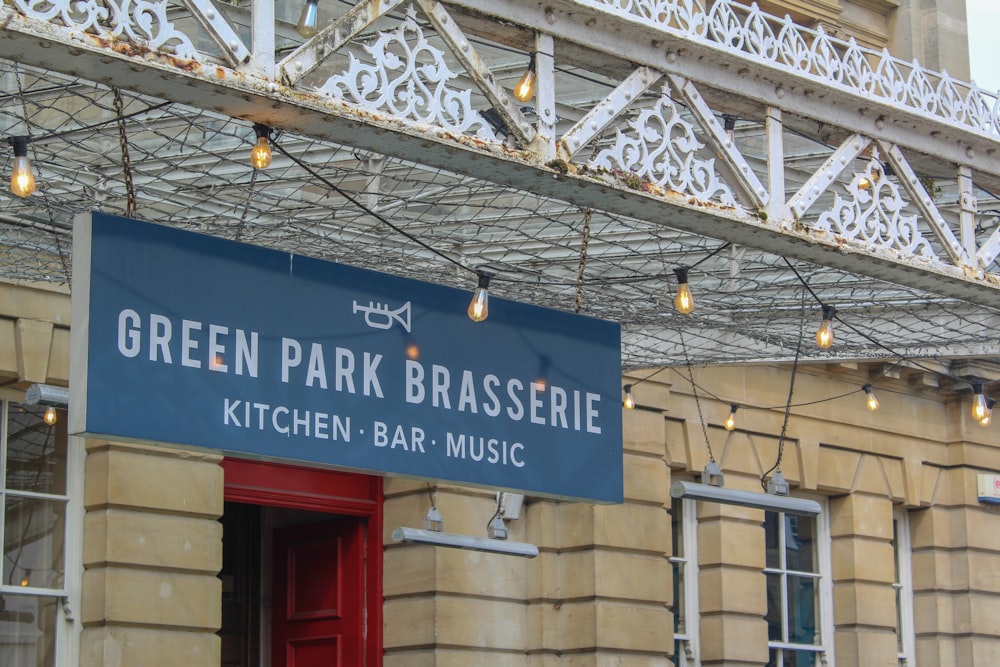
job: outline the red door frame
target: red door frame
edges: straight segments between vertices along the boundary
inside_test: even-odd
[[[365,598],[367,621],[365,648],[365,666],[382,667],[383,622],[382,618],[383,576],[383,485],[380,477],[292,465],[232,458],[226,457],[221,464],[224,470],[224,497],[226,501],[277,507],[300,509],[367,518],[367,530],[365,548],[367,556]]]

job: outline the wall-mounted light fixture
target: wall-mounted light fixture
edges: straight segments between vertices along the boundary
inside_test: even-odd
[[[68,406],[69,400],[69,389],[67,388],[44,384],[33,384],[28,389],[25,395],[25,403],[29,405],[38,405],[56,407],[63,407]]]
[[[424,521],[424,529],[404,527],[393,529],[392,538],[395,543],[416,543],[532,558],[538,555],[538,548],[534,544],[506,541],[507,532],[506,525],[499,509],[490,521],[488,531],[491,537],[486,538],[443,532],[444,520],[436,507],[432,505]],[[498,502],[502,504],[502,496]]]
[[[684,498],[786,513],[807,516],[815,516],[821,514],[821,505],[813,500],[745,491],[686,481],[676,481],[671,484],[670,495],[674,498]]]

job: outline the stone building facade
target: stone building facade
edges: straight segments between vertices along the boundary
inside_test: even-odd
[[[616,506],[526,498],[518,518],[508,521],[510,539],[535,543],[541,554],[533,559],[392,542],[392,528],[420,525],[432,497],[450,532],[483,535],[498,498],[490,491],[332,472],[317,489],[307,488],[309,472],[265,467],[259,476],[215,454],[57,436],[66,446],[35,449],[18,443],[26,422],[22,393],[31,383],[67,384],[69,295],[43,286],[0,285],[3,395],[8,413],[4,583],[31,578],[24,596],[6,591],[0,636],[31,665],[268,665],[270,618],[278,599],[266,573],[280,567],[267,546],[286,524],[318,525],[334,517],[356,517],[365,534],[361,589],[349,607],[362,616],[352,664],[424,666],[494,665],[498,667],[821,664],[862,665],[992,665],[1000,662],[1000,535],[997,510],[977,499],[977,476],[1000,471],[1000,438],[970,417],[968,392],[922,370],[891,366],[804,365],[795,371],[793,404],[787,424],[783,415],[793,371],[790,366],[723,366],[630,374],[638,408],[624,411],[625,503]],[[776,460],[784,426],[781,468],[795,495],[818,499],[823,509],[816,519],[670,497],[671,480],[696,480],[712,455],[721,466],[727,488],[760,491],[760,478]],[[61,504],[46,532],[31,530],[16,501],[26,495]],[[235,545],[259,558],[244,589],[258,593],[242,606],[232,604],[241,586],[227,563]],[[21,486],[17,471],[64,468],[65,488]],[[227,634],[227,613],[238,606],[253,625]],[[867,411],[861,385],[871,381],[882,406]],[[234,522],[254,507],[256,533]],[[723,428],[732,404],[740,405],[734,430]],[[996,369],[983,364],[961,370],[985,376]],[[36,583],[47,557],[55,574]],[[31,561],[12,566],[14,551]]]

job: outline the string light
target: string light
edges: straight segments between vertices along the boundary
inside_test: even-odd
[[[301,12],[300,17],[296,26],[296,32],[305,38],[309,38],[318,33],[318,0],[307,0]]]
[[[527,102],[531,100],[534,95],[537,78],[536,69],[536,56],[531,54],[527,69],[514,87],[512,92],[515,99],[521,102]]]
[[[873,391],[871,383],[863,385],[862,389],[866,392],[866,403],[869,410],[874,411],[878,410],[880,404]]]
[[[258,123],[254,123],[253,127],[256,137],[256,142],[250,154],[250,160],[251,164],[254,168],[259,170],[268,167],[272,161],[272,153],[269,140],[271,128],[266,125]]]
[[[819,328],[816,333],[816,345],[822,349],[828,349],[833,345],[834,341],[833,321],[835,317],[836,311],[835,307],[827,305],[823,305],[822,309],[823,313],[823,320]]]
[[[10,188],[14,195],[24,198],[33,193],[36,187],[36,183],[27,154],[28,137],[24,136],[10,137],[10,142],[13,148],[14,158]]]
[[[488,289],[492,274],[485,272],[477,272],[478,276],[478,284],[467,311],[469,318],[476,322],[481,322],[488,318],[488,300],[489,298]]]
[[[873,166],[871,170],[871,177],[863,176],[858,182],[858,186],[859,190],[867,190],[880,181],[881,175],[881,169],[877,166]]]
[[[987,411],[984,417],[980,420],[980,424],[985,427],[990,425],[991,421],[992,410],[996,404],[996,401],[993,399],[987,399]]]
[[[44,413],[43,420],[46,425],[51,426],[57,422],[58,416],[57,412],[55,407],[49,406]]]
[[[678,267],[673,270],[678,281],[678,287],[674,302],[676,310],[683,314],[689,314],[695,309],[695,303],[688,282],[688,267]]]
[[[736,403],[731,405],[731,410],[724,423],[724,427],[727,431],[731,431],[735,429],[736,423],[735,415],[739,407]]]
[[[633,396],[631,391],[633,384],[628,384],[623,387],[624,392],[623,407],[630,410],[635,408],[636,404]]]
[[[727,114],[722,115],[724,129],[729,140],[732,143],[735,139],[735,130],[737,118],[735,115]]]
[[[976,420],[981,422],[989,417],[991,411],[984,393],[984,383],[981,381],[975,381],[973,384],[974,397],[972,407],[972,415]]]

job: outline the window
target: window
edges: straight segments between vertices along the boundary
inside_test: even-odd
[[[899,511],[894,514],[893,527],[893,546],[895,571],[893,587],[895,592],[896,610],[896,627],[898,662],[900,667],[915,667],[915,636],[913,614],[913,593],[911,571],[911,546],[909,526],[909,514],[905,511]]]
[[[776,512],[765,512],[766,566],[764,572],[767,579],[767,615],[769,655],[768,667],[814,667],[832,661],[832,611],[829,580],[829,534],[825,510],[819,517],[805,517]]]
[[[70,495],[79,487],[68,476],[68,470],[82,470],[82,461],[70,466],[65,411],[58,411],[56,425],[48,426],[43,419],[45,408],[0,401],[3,419],[0,423],[0,467],[2,471],[0,490],[4,510],[0,517],[4,548],[0,592],[0,654],[11,664],[21,667],[53,667],[72,661],[65,637],[71,617],[67,580],[67,528],[70,523]]]
[[[688,499],[674,499],[671,512],[672,526],[673,555],[670,559],[673,570],[674,655],[672,663],[678,667],[694,667],[699,664],[699,635],[697,536],[697,525],[696,502]]]

